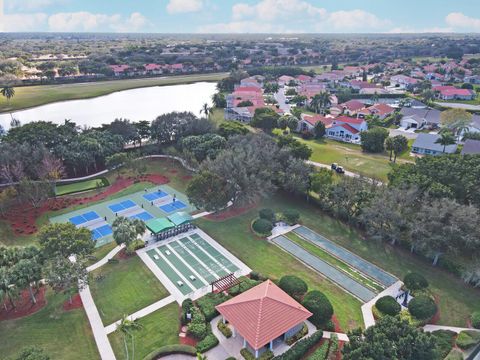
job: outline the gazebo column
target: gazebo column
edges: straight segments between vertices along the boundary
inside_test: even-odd
[[[236,332],[235,327],[232,326],[232,337],[235,338],[236,336]]]
[[[247,339],[243,338],[243,348],[246,348],[247,344],[246,340]]]
[[[222,320],[223,324],[226,324],[226,320],[225,317],[222,316]]]
[[[271,340],[269,344],[269,347],[270,351],[273,351],[273,340]]]
[[[258,358],[259,353],[258,355],[258,350],[259,349],[255,350],[255,358]]]

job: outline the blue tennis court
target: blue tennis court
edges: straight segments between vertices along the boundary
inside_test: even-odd
[[[144,198],[149,201],[154,201],[160,198],[162,198],[168,195],[168,194],[160,190],[160,191],[155,192],[143,195],[143,199]]]
[[[145,221],[152,219],[153,219],[153,216],[147,212],[146,211],[136,214],[133,215],[128,218],[132,219],[136,218]]]
[[[95,219],[99,218],[99,216],[96,212],[92,211],[76,216],[69,218],[69,221],[75,225],[80,225],[89,221],[95,220]]]
[[[102,237],[107,236],[113,233],[112,229],[110,225],[106,224],[107,225],[104,225],[95,229],[91,230],[93,240],[96,240]]]
[[[171,203],[160,206],[159,207],[161,210],[167,213],[170,213],[178,210],[187,207],[182,201],[176,200],[176,201]]]
[[[111,211],[115,213],[125,210],[132,207],[136,206],[136,205],[133,201],[129,200],[126,200],[119,203],[113,204],[108,206]]]

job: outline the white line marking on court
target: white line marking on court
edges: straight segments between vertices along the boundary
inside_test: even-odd
[[[172,244],[172,242],[169,243],[165,245],[187,268],[196,276],[197,280],[201,281],[203,284],[208,285],[210,284],[195,270],[176,252],[170,244]]]
[[[203,261],[199,258],[186,246],[183,243],[179,242],[178,242],[182,247],[185,250],[202,265],[204,266],[211,275],[215,277],[215,279],[219,279],[221,277]],[[186,237],[187,239],[189,238],[187,237]]]
[[[181,272],[169,261],[167,256],[166,256],[160,251],[158,247],[154,249],[162,258],[177,274],[182,280],[184,283],[184,284],[189,286],[193,293],[196,289],[197,288],[193,285],[192,285],[190,281],[185,278]]]
[[[209,253],[198,244],[193,238],[189,236],[189,238],[192,242],[196,246],[204,253],[220,266],[221,269],[227,272],[227,274],[230,274],[232,272],[222,264]]]

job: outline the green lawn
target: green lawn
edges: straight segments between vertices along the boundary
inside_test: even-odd
[[[163,346],[167,345],[178,344],[179,340],[178,334],[180,325],[179,320],[179,307],[175,302],[154,312],[143,318],[138,319],[143,328],[135,332],[135,359],[142,359],[151,352]],[[126,359],[123,337],[120,333],[114,332],[109,335],[109,339],[114,350],[117,359]],[[132,359],[131,354],[131,343],[129,343],[130,359]]]
[[[79,182],[63,185],[57,185],[55,189],[56,195],[58,196],[92,190],[108,185],[108,182],[106,182],[106,179],[98,178],[97,179],[87,180]]]
[[[217,126],[226,121],[224,115],[224,109],[222,108],[213,108],[212,112],[210,113],[209,117]]]
[[[304,140],[297,136],[298,140],[308,145],[313,151],[310,160],[324,164],[338,163],[346,169],[359,174],[380,180],[386,181],[388,172],[391,170],[391,164],[387,153],[379,154],[370,154],[362,152],[360,145],[335,141],[330,139],[314,140]],[[397,163],[403,163],[408,161],[401,157],[397,159]]]
[[[14,320],[0,321],[0,348],[2,358],[14,358],[23,347],[36,345],[43,348],[53,360],[69,360],[100,359],[87,317],[83,309],[78,309],[65,312],[61,306],[66,299],[64,295],[54,294],[50,289],[47,293],[47,306],[31,316]]]
[[[197,221],[201,229],[205,231],[217,241],[224,246],[251,268],[272,278],[277,279],[288,274],[294,274],[304,279],[311,289],[318,289],[325,293],[332,303],[341,326],[345,330],[363,326],[363,321],[360,309],[361,303],[355,298],[344,291],[309,268],[292,256],[283,251],[278,247],[253,235],[250,229],[250,223],[257,215],[258,208],[242,215],[223,221],[211,221],[203,219]],[[283,208],[283,203],[275,201],[267,204]]]
[[[146,267],[141,259],[135,255],[126,260],[122,260],[117,263],[109,263],[96,270],[91,273],[90,287],[93,298],[101,316],[104,324],[106,326],[120,319],[126,314],[131,314],[169,295],[169,294],[152,272]],[[98,275],[105,277],[100,280],[95,280]]]
[[[430,263],[418,257],[411,255],[408,251],[404,251],[397,247],[366,240],[358,231],[324,214],[314,206],[310,206],[303,201],[299,201],[291,198],[287,199],[277,197],[265,205],[280,209],[288,207],[298,209],[301,213],[301,220],[303,224],[323,235],[329,239],[338,243],[351,251],[391,273],[401,279],[410,271],[422,273],[428,280],[433,293],[438,296],[441,316],[438,324],[454,326],[465,326],[468,318],[473,311],[480,309],[480,289],[474,289],[466,285],[459,279],[438,268],[432,267]]]
[[[0,112],[14,111],[59,101],[90,98],[109,94],[118,91],[142,87],[172,85],[192,83],[202,81],[217,81],[227,76],[227,73],[213,73],[211,74],[204,74],[184,75],[152,78],[134,79],[129,79],[84,83],[80,83],[56,85],[39,85],[33,86],[15,87],[15,95],[8,104],[5,98],[0,98]]]

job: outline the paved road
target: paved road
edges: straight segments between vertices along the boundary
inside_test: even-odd
[[[279,108],[285,112],[290,112],[290,105],[286,103],[285,89],[284,87],[280,87],[277,93],[274,94],[275,99],[278,101]]]
[[[455,108],[459,108],[467,110],[478,111],[480,111],[480,105],[465,104],[461,103],[441,102],[436,102],[435,104],[439,105],[439,106]]]
[[[366,177],[356,173],[346,170],[345,169],[345,173],[343,175],[351,177],[362,177],[365,179],[369,179],[370,182],[380,185],[383,184],[380,180],[375,179]],[[306,163],[313,166],[322,168],[331,169],[331,165],[324,164],[316,162],[310,161],[311,160],[306,160]]]

